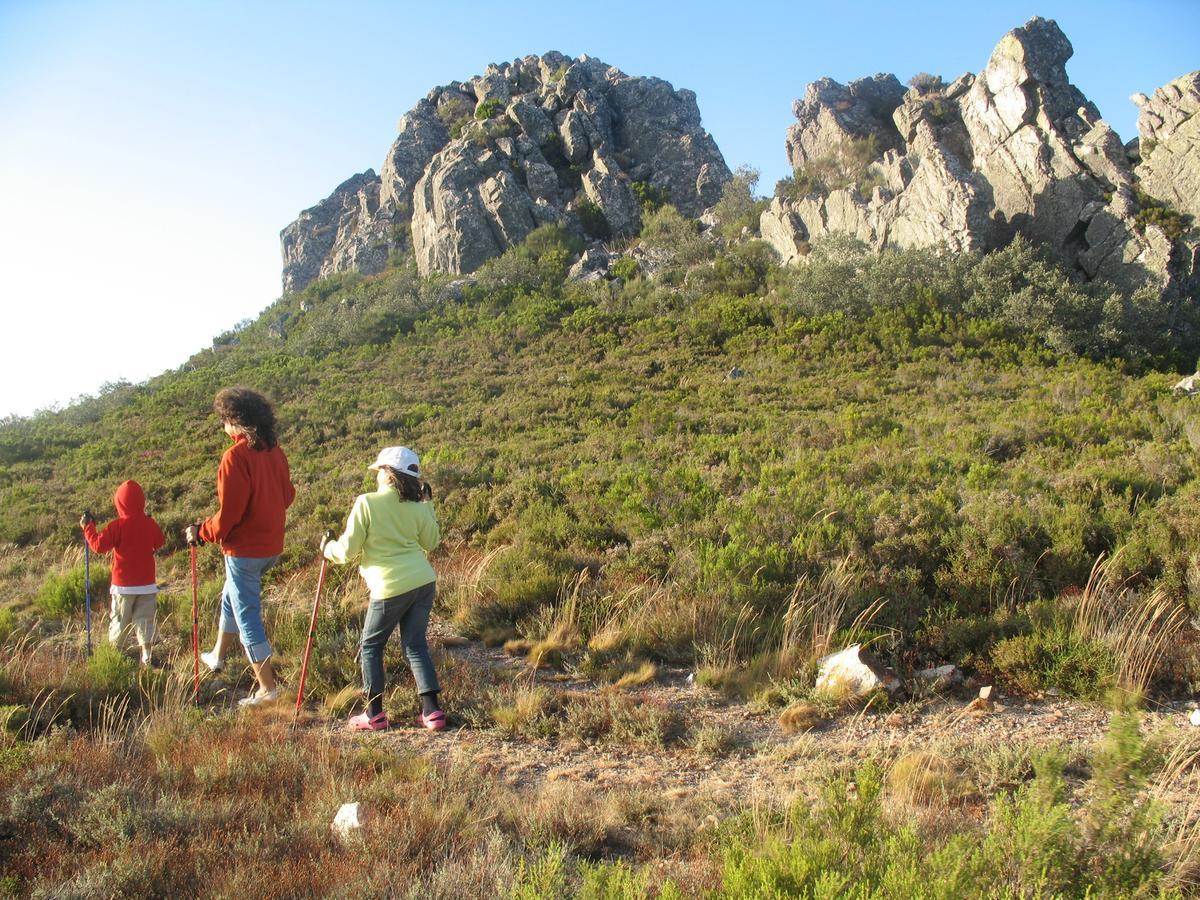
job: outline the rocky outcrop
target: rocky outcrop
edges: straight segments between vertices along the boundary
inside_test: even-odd
[[[835,155],[843,144],[851,140],[875,137],[880,152],[901,147],[900,137],[892,116],[903,101],[906,90],[894,75],[877,75],[844,86],[829,78],[823,78],[809,85],[803,101],[793,102],[793,113],[798,121],[788,129],[786,143],[788,161],[794,169],[811,161]]]
[[[1137,168],[1137,174],[1145,192],[1200,220],[1200,70],[1179,78],[1160,88],[1149,99],[1140,93],[1132,99],[1140,108],[1138,123],[1141,162]]]
[[[702,128],[695,95],[656,78],[632,77],[595,59],[551,53],[489,68],[482,76],[434,89],[404,116],[377,179],[371,172],[342,184],[330,197],[283,230],[284,291],[296,291],[315,278],[351,267],[370,272],[384,265],[391,251],[411,245],[420,271],[468,273],[522,239],[541,223],[558,223],[591,238],[635,234],[640,228],[640,205],[634,187],[639,182],[689,216],[698,216],[718,199],[731,174],[713,139]]]
[[[383,270],[394,242],[391,217],[380,214],[380,179],[372,169],[345,181],[327,198],[315,206],[303,211],[298,218],[281,232],[283,264],[282,279],[284,292],[298,290],[317,278],[348,270],[370,273]]]
[[[1104,278],[1129,291],[1144,285],[1179,294],[1194,291],[1197,263],[1195,249],[1139,215],[1138,176],[1144,190],[1184,209],[1197,202],[1197,140],[1199,94],[1195,77],[1180,79],[1143,101],[1142,126],[1158,144],[1135,175],[1124,145],[1083,94],[1070,83],[1064,66],[1074,50],[1055,22],[1036,17],[1003,37],[979,75],[966,74],[945,87],[936,78],[904,91],[894,77],[879,75],[843,87],[827,79],[814,83],[793,109],[798,122],[787,131],[787,152],[798,173],[791,190],[778,195],[760,219],[761,234],[787,262],[801,259],[811,240],[833,231],[854,235],[875,249],[944,246],[952,250],[989,250],[1006,245],[1018,232],[1049,248],[1085,278]]]

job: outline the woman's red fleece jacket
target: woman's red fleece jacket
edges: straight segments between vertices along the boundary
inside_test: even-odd
[[[85,538],[92,551],[99,553],[114,552],[111,585],[132,587],[154,584],[156,580],[154,552],[164,545],[164,535],[154,519],[146,515],[144,492],[136,481],[130,480],[122,483],[115,492],[114,503],[119,518],[107,524],[98,534],[94,523],[88,521],[84,527]]]
[[[279,447],[256,450],[251,447],[244,436],[239,435],[220,461],[217,476],[218,512],[200,524],[201,540],[220,544],[226,556],[264,558],[282,554],[286,511],[293,501],[295,493],[286,456]]]

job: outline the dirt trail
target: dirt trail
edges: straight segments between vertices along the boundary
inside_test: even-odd
[[[975,715],[961,697],[907,704],[892,712],[845,715],[821,729],[799,734],[785,734],[778,722],[778,714],[748,703],[727,701],[714,691],[689,683],[687,670],[660,670],[657,682],[637,690],[637,696],[677,711],[692,733],[706,725],[720,726],[735,738],[729,751],[715,754],[680,745],[651,749],[618,747],[609,743],[591,746],[553,741],[507,740],[491,730],[468,727],[451,715],[451,727],[440,733],[429,733],[408,722],[379,735],[354,734],[331,722],[328,727],[348,741],[377,740],[390,747],[445,762],[453,761],[473,765],[518,789],[535,790],[559,780],[605,790],[643,790],[671,798],[689,798],[723,807],[765,797],[784,799],[811,782],[821,769],[868,758],[893,757],[911,750],[958,747],[959,752],[983,753],[1030,744],[1061,743],[1081,752],[1104,735],[1110,713],[1101,706],[1053,698],[1034,701],[1001,697],[991,712]],[[534,670],[525,662],[475,643],[454,646],[448,643],[441,651],[473,666],[489,666],[556,692],[601,691],[599,684],[550,670]],[[1181,708],[1147,712],[1146,725],[1151,729],[1164,720],[1184,721]],[[434,631],[430,643],[437,647],[447,636]]]

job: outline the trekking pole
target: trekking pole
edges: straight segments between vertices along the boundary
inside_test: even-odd
[[[91,627],[90,569],[90,548],[85,535],[85,606],[86,640],[86,652],[88,659],[92,654]],[[85,511],[84,518],[90,520],[92,517],[90,512]]]
[[[320,599],[327,567],[327,560],[323,557],[321,563],[315,597],[303,659],[293,719],[293,727],[296,724],[303,701],[308,666],[316,628]]]
[[[195,544],[190,544],[191,581],[192,589],[192,640],[194,664],[194,702],[199,705],[199,688],[200,682],[199,659],[198,614],[197,550]]]

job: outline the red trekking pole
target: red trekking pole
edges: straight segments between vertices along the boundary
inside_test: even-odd
[[[194,702],[199,704],[199,687],[200,683],[199,660],[198,613],[197,553],[196,547],[193,543],[190,547],[191,576],[192,592],[192,638],[194,662]]]
[[[312,647],[315,635],[320,599],[326,572],[327,560],[323,557],[321,563],[315,597],[303,659],[292,725],[296,724],[303,701],[308,666]]]

